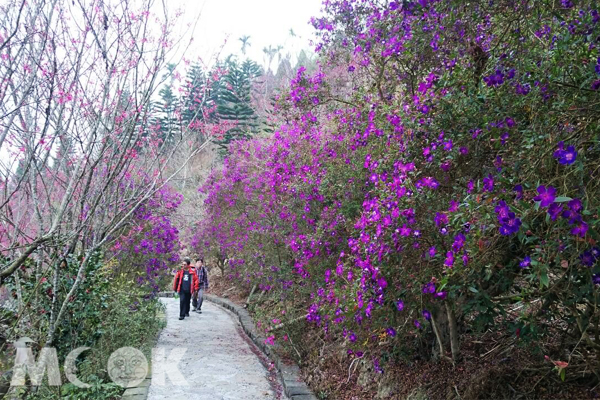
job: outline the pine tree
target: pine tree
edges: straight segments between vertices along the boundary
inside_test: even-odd
[[[180,124],[176,114],[179,104],[179,100],[173,91],[172,85],[165,85],[159,92],[159,96],[161,97],[161,101],[158,105],[160,129],[161,131],[161,139],[168,143],[172,143],[174,140],[177,133],[180,129]]]
[[[230,143],[235,140],[246,139],[252,137],[258,130],[258,116],[252,106],[252,100],[251,96],[255,80],[263,74],[260,66],[256,62],[249,60],[244,61],[241,65],[235,59],[229,58],[226,62],[225,68],[228,72],[221,79],[216,86],[216,90],[217,114],[220,120],[224,121],[235,122],[237,125],[226,132],[223,139],[216,142],[225,153]]]
[[[186,90],[182,100],[182,123],[184,127],[191,129],[197,129],[197,123],[207,120],[210,121],[216,118],[210,114],[215,101],[214,96],[214,91],[207,82],[207,77],[200,64],[193,64],[187,74],[185,86]],[[202,131],[198,130],[199,134],[202,135]],[[200,137],[201,142],[205,137]]]

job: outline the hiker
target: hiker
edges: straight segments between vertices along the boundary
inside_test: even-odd
[[[194,290],[196,291],[193,291],[191,296],[191,300],[193,311],[196,311],[197,307],[198,299],[198,290]],[[199,273],[197,269],[195,264],[191,264],[191,268],[199,277]]]
[[[197,308],[194,310],[199,313],[202,313],[201,309],[203,302],[203,297],[204,293],[208,288],[209,283],[208,280],[208,273],[206,268],[204,265],[204,261],[201,257],[196,260],[196,265],[198,276],[199,284],[199,288],[196,294],[197,300]]]
[[[191,266],[191,261],[188,257],[184,259],[184,264],[180,270],[176,274],[173,285],[173,290],[180,295],[180,313],[179,320],[183,320],[187,315],[189,318],[190,304],[191,297],[193,292],[198,291],[199,285],[198,276]]]

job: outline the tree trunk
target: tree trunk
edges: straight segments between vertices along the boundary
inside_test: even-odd
[[[445,352],[442,338],[441,337],[439,329],[436,322],[437,313],[432,315],[431,320],[432,327],[438,344],[439,350],[440,358],[445,358]]]
[[[459,344],[457,327],[456,318],[454,311],[450,303],[446,299],[445,304],[449,326],[450,336],[450,340],[452,356],[452,361],[457,362],[460,356]]]
[[[245,308],[247,308],[250,302],[251,298],[255,291],[257,287],[256,283],[252,288],[250,293],[245,303]]]

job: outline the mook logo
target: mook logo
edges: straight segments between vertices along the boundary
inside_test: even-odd
[[[60,386],[62,382],[56,348],[47,347],[41,348],[36,361],[32,348],[27,344],[35,342],[29,338],[25,337],[15,342],[16,353],[11,382],[12,387],[25,386],[27,375],[32,386],[40,386],[46,374],[48,378],[47,381],[49,386]],[[106,369],[111,380],[116,384],[124,388],[137,387],[147,377],[149,370],[148,360],[142,351],[131,347],[123,347],[114,351],[109,357]],[[152,374],[153,385],[162,386],[166,384],[166,375],[174,386],[188,386],[187,382],[179,370],[178,365],[186,351],[186,348],[174,348],[167,354],[166,348],[154,348],[152,352],[152,361],[153,365]],[[88,388],[92,386],[80,380],[77,375],[76,360],[83,353],[89,350],[93,350],[89,347],[79,347],[70,352],[64,360],[64,373],[67,380],[74,385],[81,388]]]

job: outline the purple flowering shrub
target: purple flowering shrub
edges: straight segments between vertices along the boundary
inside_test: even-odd
[[[135,210],[132,222],[125,232],[116,240],[110,251],[118,260],[118,265],[115,269],[116,273],[123,273],[129,276],[139,285],[148,289],[154,294],[164,289],[166,283],[170,283],[172,270],[179,261],[179,253],[180,245],[179,232],[171,220],[182,200],[182,196],[167,185],[159,190],[146,202]]]
[[[308,321],[329,337],[342,339],[354,354],[369,354],[379,368],[381,355],[423,350],[415,341],[436,338],[435,356],[459,360],[462,335],[493,329],[529,343],[558,331],[571,351],[578,347],[599,353],[600,345],[587,331],[600,323],[598,308],[600,274],[598,224],[600,157],[597,114],[600,31],[597,10],[588,5],[564,7],[557,11],[542,2],[519,3],[504,1],[478,4],[422,0],[417,2],[391,2],[386,6],[364,1],[327,1],[324,16],[312,21],[320,36],[321,69],[312,77],[300,70],[276,108],[285,122],[272,138],[236,143],[222,171],[215,172],[201,190],[207,194],[205,219],[199,223],[198,242],[230,258],[229,278],[254,286],[306,313]],[[508,311],[523,305],[520,315]]]

